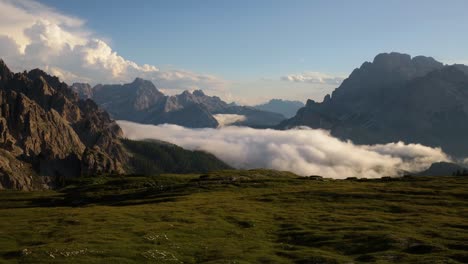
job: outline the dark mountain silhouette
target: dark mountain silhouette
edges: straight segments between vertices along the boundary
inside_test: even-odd
[[[417,174],[417,175],[426,176],[453,176],[457,174],[458,173],[462,173],[467,171],[467,169],[466,168],[454,163],[444,162],[439,162],[437,163],[433,163],[428,169]]]
[[[275,126],[285,119],[283,115],[276,113],[264,111],[251,107],[228,104],[216,96],[207,96],[200,90],[196,90],[192,92],[186,91],[180,94],[173,96],[166,96],[157,89],[152,82],[137,78],[134,82],[128,84],[118,85],[97,85],[91,91],[91,98],[110,113],[113,118],[149,124],[157,124],[170,123],[192,128],[215,127],[219,125],[214,115],[219,114],[235,114],[242,115],[247,118],[243,121],[236,124],[238,125],[255,126]],[[85,98],[89,97],[88,84],[75,84],[71,86],[79,94]]]
[[[354,70],[351,74],[331,95],[327,95],[321,104],[308,99],[306,106],[298,111],[297,115],[281,123],[279,128],[286,129],[302,125],[330,130],[333,135],[343,139],[349,139],[359,144],[370,144],[403,141],[407,143],[418,143],[435,147],[442,147],[444,151],[456,156],[463,156],[468,154],[468,138],[466,132],[468,128],[468,68],[463,65],[446,66],[430,57],[419,56],[412,58],[408,55],[395,53],[377,55],[372,63],[367,61],[359,68]]]
[[[300,108],[304,107],[304,103],[303,103],[299,101],[293,101],[278,99],[273,99],[265,103],[254,106],[256,108],[265,111],[267,111],[281,114],[286,117],[289,118],[293,117],[297,112]]]

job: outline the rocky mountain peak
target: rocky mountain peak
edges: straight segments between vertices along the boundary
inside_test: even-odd
[[[389,72],[390,71],[399,71],[397,72],[408,71],[415,72],[421,75],[425,74],[433,70],[439,69],[443,67],[443,63],[436,61],[433,57],[420,56],[416,56],[412,58],[411,55],[394,52],[389,53],[382,53],[377,55],[374,59],[371,65],[375,68],[381,70]]]
[[[68,86],[60,81],[57,77],[51,76],[40,70],[36,69],[26,73],[17,73],[2,81],[0,88],[0,188],[31,189],[49,187],[54,184],[53,180],[62,177],[74,177],[82,175],[93,175],[99,173],[119,173],[124,171],[123,165],[126,161],[126,155],[119,138],[121,131],[117,124],[108,117],[107,113],[98,108],[91,100],[80,101]],[[41,187],[42,182],[47,185]]]
[[[204,92],[200,89],[198,90],[193,91],[193,93],[191,93],[195,96],[200,97],[206,96]]]
[[[412,63],[417,66],[415,67],[434,69],[439,69],[443,67],[444,65],[444,64],[436,60],[432,57],[420,56],[416,56],[412,58]]]
[[[93,95],[93,90],[90,84],[86,83],[73,83],[71,87],[73,91],[75,91],[80,99],[91,99]]]
[[[2,59],[0,59],[0,83],[7,80],[12,74],[10,70]]]
[[[392,53],[382,53],[377,55],[374,59],[372,63],[374,67],[378,67],[383,69],[390,70],[396,68],[402,67],[403,66],[405,67],[411,64],[411,56],[407,54],[403,54],[395,52],[390,52]]]
[[[316,104],[318,104],[313,100],[311,99],[307,99],[305,107],[311,107]]]
[[[387,94],[392,92],[390,87],[400,87],[405,82],[415,78],[424,76],[433,71],[441,69],[445,66],[431,57],[417,56],[412,59],[410,55],[393,52],[389,53],[382,53],[377,55],[372,62],[364,62],[360,68],[354,70],[332,94],[332,103],[336,100],[343,102],[351,102],[355,100],[367,100],[364,96],[375,99],[383,99]]]
[[[358,69],[354,70],[351,74],[338,88],[334,90],[331,97],[326,97],[322,103],[315,103],[309,99],[306,106],[298,111],[296,116],[282,123],[279,127],[286,128],[305,125],[315,128],[323,128],[331,131],[333,135],[345,140],[349,139],[358,144],[376,144],[403,141],[407,143],[416,143],[436,147],[441,147],[445,152],[455,156],[468,156],[468,142],[464,131],[468,131],[468,75],[466,74],[468,67],[460,65],[447,66],[430,57],[418,56],[412,58],[408,55],[396,53],[384,53],[376,56],[372,63],[366,62]]]
[[[150,81],[148,80],[143,79],[139,77],[135,78],[133,82],[130,84],[137,87],[146,86],[154,87],[156,89],[155,85]]]

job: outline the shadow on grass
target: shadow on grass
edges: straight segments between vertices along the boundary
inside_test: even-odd
[[[183,197],[194,193],[201,192],[212,191],[219,188],[225,188],[229,186],[238,188],[256,185],[261,185],[262,181],[250,181],[242,183],[236,178],[228,177],[207,177],[203,174],[201,177],[181,180],[153,177],[129,176],[119,176],[88,178],[84,178],[76,180],[51,195],[30,195],[27,193],[16,192],[11,198],[6,195],[3,198],[0,208],[23,208],[46,207],[76,207],[92,205],[123,206],[170,202],[174,202]]]

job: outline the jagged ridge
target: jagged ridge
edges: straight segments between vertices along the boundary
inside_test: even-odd
[[[110,119],[109,115],[90,100],[81,100],[66,84],[38,69],[27,72],[13,74],[0,59],[0,150],[2,154],[0,160],[0,188],[31,189],[53,187],[59,178],[108,173],[123,173],[126,159],[126,154],[118,138],[122,133],[118,125]]]
[[[73,84],[72,88],[84,98],[91,98],[110,113],[113,118],[132,121],[141,123],[154,124],[170,123],[193,128],[208,127],[217,127],[219,124],[213,115],[220,114],[236,114],[246,116],[246,120],[237,125],[258,126],[274,126],[286,118],[280,114],[256,109],[251,107],[228,104],[216,96],[208,96],[204,94],[202,90],[196,90],[192,92],[186,91],[180,94],[173,96],[166,96],[157,89],[152,82],[138,78],[131,83],[120,85],[98,85],[91,89],[88,84]]]
[[[354,70],[351,74],[331,95],[327,95],[320,104],[309,99],[306,106],[298,111],[297,115],[281,123],[279,128],[285,129],[303,125],[315,128],[329,129],[333,135],[345,139],[350,139],[359,144],[371,144],[404,141],[408,143],[417,143],[437,147],[442,147],[444,151],[456,156],[464,156],[468,154],[468,142],[465,135],[468,130],[468,82],[467,67],[463,65],[446,66],[430,57],[417,56],[412,58],[408,54],[390,53],[384,53],[376,56],[373,62],[366,62],[359,68]]]

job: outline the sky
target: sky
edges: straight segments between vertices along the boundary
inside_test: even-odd
[[[173,94],[183,90],[203,89],[208,95],[217,95],[228,101],[234,101],[245,104],[253,104],[276,98],[305,101],[310,98],[319,101],[365,61],[371,61],[378,53],[395,51],[409,54],[430,56],[445,63],[468,63],[468,15],[468,1],[460,0],[388,1],[362,0],[354,1],[264,0],[213,1],[165,0],[104,1],[86,0],[0,0],[0,55],[15,71],[40,67],[68,82],[111,83],[131,82],[136,76],[148,79],[166,93]]]

